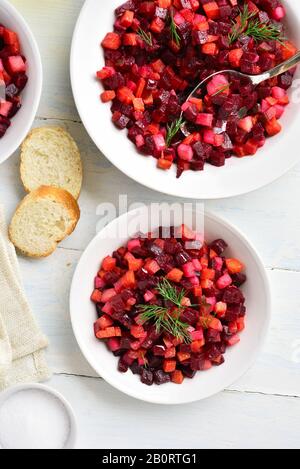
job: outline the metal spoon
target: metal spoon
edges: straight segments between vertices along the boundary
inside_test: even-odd
[[[210,80],[215,76],[219,74],[229,74],[237,76],[241,78],[248,79],[250,83],[254,86],[258,85],[264,81],[275,77],[289,70],[295,66],[300,63],[300,50],[298,53],[289,59],[268,71],[258,75],[248,75],[235,70],[224,70],[216,72],[210,75],[197,85],[189,95],[186,101],[188,101],[204,84]],[[190,133],[187,129],[184,122],[181,127],[182,133],[186,136],[190,135]],[[183,113],[182,111],[181,116],[182,118]]]

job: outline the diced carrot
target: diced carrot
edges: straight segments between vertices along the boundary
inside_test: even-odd
[[[281,50],[282,52],[282,56],[283,60],[287,60],[292,57],[296,54],[298,49],[294,46],[294,44],[289,41],[285,41],[282,45]]]
[[[163,158],[159,158],[157,162],[158,169],[159,168],[163,170],[169,170],[172,166],[173,162],[170,160],[165,159]]]
[[[181,270],[177,268],[173,268],[167,275],[166,278],[171,281],[176,282],[180,282],[182,280],[183,274],[182,270]]]
[[[134,98],[133,101],[133,105],[135,110],[138,111],[143,112],[145,109],[144,103],[142,98]]]
[[[206,268],[201,271],[201,280],[214,280],[215,276],[215,270],[213,269]]]
[[[91,301],[93,301],[95,303],[99,303],[101,300],[102,296],[102,292],[99,290],[95,289],[92,294],[91,297]]]
[[[144,78],[140,78],[138,82],[137,88],[135,94],[135,95],[137,98],[141,98],[143,94],[144,89],[146,85],[146,80]]]
[[[131,26],[133,21],[134,16],[134,12],[129,10],[126,10],[120,20],[120,24],[124,27],[127,28]]]
[[[164,360],[163,365],[163,369],[166,373],[170,373],[175,371],[176,367],[176,360],[172,360],[166,359],[168,360]]]
[[[113,270],[116,266],[116,259],[110,256],[106,256],[102,262],[102,265],[101,267],[105,272]]]
[[[182,362],[189,359],[191,356],[191,354],[190,353],[178,352],[177,355],[178,360],[181,362]]]
[[[176,384],[182,384],[183,380],[184,382],[184,377],[183,373],[179,370],[177,370],[175,369],[172,373],[171,377],[171,381]]]
[[[202,52],[203,53],[207,55],[213,55],[213,56],[217,55],[217,54],[219,50],[218,46],[214,43],[205,43],[207,44],[203,44],[201,48]]]
[[[237,259],[231,258],[229,258],[225,260],[228,271],[232,274],[239,273],[244,269],[244,265]]]
[[[176,355],[176,350],[174,345],[173,347],[167,348],[167,350],[165,352],[164,357],[167,359],[174,358]]]
[[[136,33],[125,33],[122,38],[123,44],[125,46],[130,46],[134,47],[137,46],[138,42],[138,37]]]
[[[117,96],[120,102],[127,104],[131,104],[133,100],[134,96],[130,88],[129,88],[125,86],[120,88],[119,88],[117,92]]]
[[[215,19],[219,18],[220,14],[219,6],[218,5],[215,1],[212,1],[203,5],[203,8],[207,17],[210,19]]]
[[[277,134],[281,131],[282,128],[280,123],[279,123],[275,117],[274,118],[264,124],[266,130],[269,136],[273,136]]]
[[[191,344],[191,351],[194,353],[198,353],[202,350],[201,349],[205,344],[205,339],[200,340],[194,341]]]
[[[116,96],[115,91],[113,90],[106,90],[108,91],[104,91],[101,95],[101,99],[103,103],[109,102],[109,101],[113,100]]]
[[[121,44],[121,40],[120,36],[116,33],[114,33],[110,32],[112,33],[107,33],[101,44],[102,46],[103,47],[107,49],[116,50],[120,48]]]
[[[122,283],[125,288],[131,288],[135,287],[136,282],[135,280],[135,276],[134,272],[129,270],[125,274],[122,278]]]

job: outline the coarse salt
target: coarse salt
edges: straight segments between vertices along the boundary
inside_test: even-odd
[[[70,434],[70,420],[66,409],[62,402],[55,396],[45,391],[34,389],[27,389],[13,394],[4,401],[0,409],[0,445],[5,449],[62,449],[64,448]]]

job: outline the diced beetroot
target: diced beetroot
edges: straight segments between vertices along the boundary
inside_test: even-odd
[[[224,289],[228,286],[232,284],[232,279],[229,274],[226,273],[220,277],[217,281],[216,284],[219,289]]]
[[[113,352],[114,352],[120,349],[120,339],[115,337],[108,339],[107,344],[108,348]]]
[[[189,145],[184,144],[180,144],[177,150],[179,158],[180,158],[185,161],[191,161],[193,158],[193,150],[191,146]]]
[[[14,75],[27,72],[26,71],[26,64],[21,56],[20,55],[18,56],[14,56],[8,57],[6,63],[7,69],[10,74]]]
[[[145,302],[148,302],[154,299],[155,296],[154,293],[148,290],[147,290],[144,295],[144,298]]]
[[[13,106],[13,104],[11,102],[7,101],[0,101],[0,114],[3,116],[8,117]]]
[[[189,278],[190,277],[194,277],[195,275],[195,268],[192,262],[188,262],[182,266],[183,272],[185,277]]]
[[[115,289],[111,288],[113,289],[106,289],[102,294],[101,302],[104,303],[106,303],[112,299],[116,294],[116,293]]]
[[[240,342],[240,338],[237,334],[230,337],[226,340],[226,341],[229,346],[231,346],[235,345]]]
[[[156,148],[157,152],[161,153],[166,147],[166,143],[164,138],[162,134],[158,133],[159,134],[153,135],[153,139],[155,147]]]
[[[114,101],[111,107],[114,124],[121,129],[128,128],[128,136],[142,154],[149,154],[156,158],[158,169],[168,170],[176,163],[178,178],[187,170],[202,171],[207,163],[220,168],[232,154],[239,157],[255,154],[257,150],[265,144],[266,136],[276,135],[280,129],[273,118],[277,120],[283,115],[284,107],[289,101],[286,91],[292,84],[293,74],[288,72],[255,88],[249,82],[220,73],[210,80],[201,97],[194,96],[185,103],[184,96],[203,78],[213,71],[231,68],[250,74],[256,74],[266,71],[294,55],[298,50],[290,41],[284,40],[279,43],[267,40],[260,41],[242,34],[237,40],[229,41],[232,30],[240,25],[240,11],[237,0],[152,0],[136,2],[129,0],[116,10],[115,31],[107,34],[102,43],[104,51],[105,67],[96,74],[102,80],[105,90],[101,95],[102,102]],[[281,22],[286,12],[277,0],[246,1],[249,12],[263,24],[268,23],[270,19]],[[179,129],[167,148],[168,134],[182,111],[187,125],[194,124],[191,134],[187,138]],[[27,78],[24,73],[15,75],[3,69],[5,84],[14,83],[19,89]],[[0,59],[6,60],[9,56],[21,56],[19,51],[12,52],[14,40],[12,36],[1,52]],[[247,136],[257,124],[268,121],[262,134]],[[178,36],[170,35],[169,19],[172,13]],[[194,129],[198,125],[204,129]]]
[[[191,332],[191,337],[192,341],[202,341],[204,337],[202,328],[201,330],[196,330]]]
[[[141,247],[141,243],[139,239],[130,239],[132,240],[128,241],[127,247],[130,252],[132,251],[136,248],[140,248]]]
[[[280,6],[278,6],[274,9],[271,12],[271,16],[274,20],[279,21],[280,21],[285,17],[286,13],[284,8],[281,4]]]
[[[197,115],[196,124],[204,126],[211,127],[213,122],[213,114],[204,113],[200,113]]]

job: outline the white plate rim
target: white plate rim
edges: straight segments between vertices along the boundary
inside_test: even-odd
[[[151,393],[141,397],[140,393],[133,390],[125,385],[120,385],[107,374],[100,370],[101,366],[94,358],[90,356],[80,335],[80,331],[76,324],[75,317],[75,313],[76,307],[73,298],[78,290],[78,286],[81,275],[81,268],[85,263],[89,253],[97,243],[101,236],[102,230],[92,239],[81,256],[76,267],[71,284],[69,300],[70,316],[73,332],[81,352],[94,371],[110,385],[129,396],[142,401],[162,405],[175,405],[186,404],[206,399],[217,394],[230,386],[240,378],[253,366],[262,350],[270,325],[271,317],[272,300],[270,282],[265,268],[261,259],[253,245],[242,231],[222,217],[210,211],[204,210],[205,216],[213,221],[222,225],[242,239],[258,266],[264,287],[266,303],[265,317],[265,324],[261,334],[260,342],[252,356],[244,368],[240,370],[224,383],[217,388],[213,393],[209,393],[201,398],[191,398],[187,397],[183,400],[181,399],[175,400],[174,398],[171,402],[151,398]],[[104,229],[109,229],[110,225],[117,224],[127,217],[143,209],[133,210],[124,214],[110,222]]]
[[[86,0],[79,15],[73,34],[70,58],[70,75],[73,94],[75,103],[82,122],[89,135],[98,148],[114,166],[130,178],[148,188],[161,193],[178,197],[208,200],[228,198],[252,192],[273,182],[290,170],[299,160],[297,153],[292,149],[297,148],[297,124],[300,125],[300,113],[296,113],[296,104],[293,108],[293,113],[297,116],[287,126],[285,122],[287,115],[282,119],[284,129],[280,134],[274,137],[253,157],[248,157],[240,159],[234,158],[229,159],[224,167],[218,168],[208,165],[204,172],[195,173],[191,171],[184,173],[180,179],[176,181],[174,168],[168,171],[163,171],[156,168],[156,160],[151,157],[146,166],[137,159],[144,159],[136,151],[132,143],[132,148],[130,152],[133,159],[127,164],[119,158],[116,151],[111,150],[111,146],[106,137],[106,133],[94,128],[91,124],[84,109],[83,101],[80,97],[82,90],[77,80],[79,69],[79,62],[77,58],[77,51],[78,45],[83,39],[79,37],[83,29],[82,19],[89,9],[93,9],[98,4],[97,0]],[[128,145],[126,133],[108,127],[113,126],[109,108],[107,114],[107,133],[117,140],[123,151]],[[300,15],[291,0],[284,0],[288,8],[290,17],[293,16],[298,25],[300,24]],[[265,159],[273,153],[278,154],[278,161],[271,166]],[[288,142],[291,154],[286,155],[286,147]],[[258,158],[264,159],[263,163],[258,162]],[[111,28],[108,24],[106,29],[108,32]],[[122,134],[122,138],[117,136],[117,133]],[[99,58],[101,58],[101,50],[99,50]],[[238,178],[242,172],[242,179]],[[94,99],[99,99],[95,94]],[[104,106],[101,102],[98,106]],[[291,114],[288,110],[285,114]],[[262,158],[263,154],[268,156]],[[97,67],[95,62],[95,72]]]
[[[27,22],[14,5],[13,5],[7,0],[2,0],[3,8],[10,12],[13,17],[17,18],[17,21],[21,24],[24,31],[29,40],[32,51],[35,58],[37,70],[36,71],[36,80],[37,78],[36,90],[33,102],[31,104],[31,110],[27,119],[27,124],[23,126],[23,130],[13,144],[5,150],[5,154],[1,156],[0,163],[2,164],[4,162],[14,153],[25,138],[30,130],[36,115],[40,103],[43,85],[43,68],[42,63],[41,56],[38,45],[34,35]],[[12,127],[13,125],[13,119],[12,121]]]

